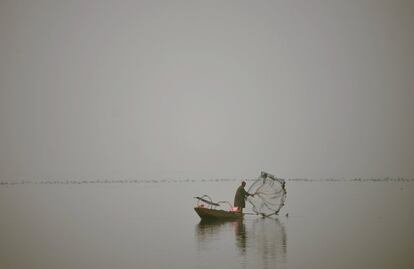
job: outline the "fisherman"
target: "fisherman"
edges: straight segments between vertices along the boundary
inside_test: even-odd
[[[251,194],[247,192],[244,188],[246,184],[245,180],[244,182],[243,180],[241,184],[238,188],[235,195],[234,202],[234,206],[237,207],[238,212],[242,213],[243,209],[244,207],[245,209],[245,199],[249,196],[254,196],[254,194]]]

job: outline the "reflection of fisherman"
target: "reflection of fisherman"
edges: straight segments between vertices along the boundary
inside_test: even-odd
[[[244,182],[243,180],[241,186],[239,186],[236,192],[234,200],[234,206],[237,207],[239,212],[242,212],[244,207],[245,207],[245,200],[247,197],[248,196],[253,196],[253,195],[247,192],[244,188],[246,184],[245,180]]]
[[[242,218],[235,222],[236,243],[236,244],[239,248],[240,251],[242,255],[245,255],[246,254],[246,250],[247,244],[246,245],[247,237],[246,228]]]

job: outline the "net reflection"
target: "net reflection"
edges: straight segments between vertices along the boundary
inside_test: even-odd
[[[287,241],[286,231],[284,226],[278,219],[268,218],[262,218],[252,221],[252,228],[249,236],[255,239],[255,245],[257,252],[261,256],[263,263],[263,268],[274,268],[274,264],[286,265]]]
[[[198,251],[203,255],[209,255],[214,256],[215,252],[222,251],[229,252],[233,246],[236,252],[235,255],[245,259],[241,262],[246,266],[252,263],[262,268],[282,268],[286,267],[287,248],[287,239],[285,227],[278,219],[272,218],[256,218],[252,219],[246,219],[227,221],[210,221],[202,220],[196,226],[196,239],[198,243]]]

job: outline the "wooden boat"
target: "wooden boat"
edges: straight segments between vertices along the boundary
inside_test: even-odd
[[[228,211],[209,208],[207,208],[202,206],[198,206],[194,208],[194,209],[198,215],[199,215],[202,220],[230,220],[239,219],[243,218],[243,213],[235,211]]]

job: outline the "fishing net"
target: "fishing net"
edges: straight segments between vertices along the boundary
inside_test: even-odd
[[[248,190],[249,193],[254,195],[247,198],[252,206],[252,210],[257,214],[265,216],[277,215],[283,206],[287,196],[285,185],[285,180],[276,177],[270,174],[263,172],[262,171],[260,177],[256,180],[253,183]]]

